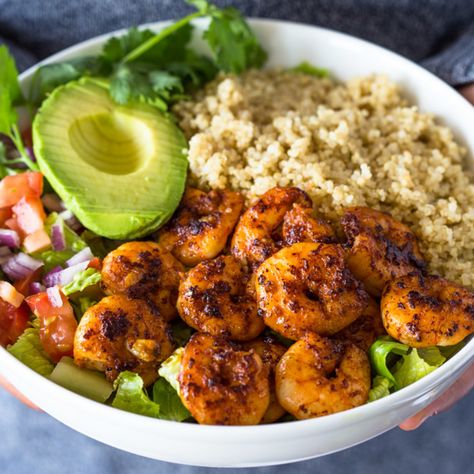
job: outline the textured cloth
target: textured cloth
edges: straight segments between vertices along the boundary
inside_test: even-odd
[[[220,5],[233,4],[250,16],[280,18],[319,25],[342,31],[373,41],[421,63],[453,85],[474,81],[474,0],[237,0],[214,2]],[[185,474],[214,473],[218,470],[192,468],[148,460],[110,448],[76,433],[44,414],[33,411],[22,405],[0,389],[0,474],[70,474],[173,473]],[[290,473],[365,474],[375,472],[387,474],[421,473],[440,474],[454,474],[471,472],[474,459],[472,448],[472,427],[474,423],[474,392],[449,412],[433,418],[415,432],[405,433],[397,429],[362,445],[324,458],[281,467],[222,471],[229,473],[283,474]],[[7,41],[22,70],[54,52],[93,36],[123,27],[181,16],[192,10],[179,0],[11,0],[0,0],[0,42]]]
[[[249,16],[279,18],[319,25],[348,33],[377,43],[421,63],[453,85],[459,85],[474,81],[474,0],[261,0],[215,0],[216,5],[226,5],[233,4]],[[79,0],[75,1],[53,0],[0,0],[0,36],[10,44],[15,44],[19,65],[23,68],[48,55],[67,46],[108,31],[148,22],[179,17],[192,10],[182,0]]]

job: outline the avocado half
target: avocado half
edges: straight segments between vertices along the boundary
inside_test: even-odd
[[[34,150],[40,169],[69,210],[73,212],[84,226],[102,236],[114,239],[128,239],[141,237],[157,229],[169,219],[179,203],[185,187],[187,164],[186,150],[187,142],[180,129],[165,115],[153,106],[142,103],[119,105],[111,100],[106,83],[86,78],[59,87],[44,101],[33,122],[33,134]]]

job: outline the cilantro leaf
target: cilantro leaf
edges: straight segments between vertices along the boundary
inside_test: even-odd
[[[222,10],[215,9],[211,10],[212,19],[208,28],[203,35],[213,53],[218,67],[224,71],[239,74],[245,70],[253,67],[257,68],[262,66],[265,62],[267,58],[267,54],[260,45],[255,35],[239,11],[234,8],[230,7]]]
[[[4,45],[0,45],[0,87],[7,90],[12,104],[15,105],[19,105],[23,100],[21,91],[18,80],[18,71],[14,60],[9,53],[7,47]]]
[[[38,68],[33,76],[31,84],[28,93],[28,98],[32,104],[40,105],[46,96],[59,86],[86,75],[92,75],[99,71],[99,63],[96,57],[85,57],[70,60],[70,61],[45,65]]]
[[[323,78],[329,77],[329,72],[327,69],[321,68],[314,66],[308,62],[305,61],[294,67],[289,69],[289,72],[300,73],[316,77]]]

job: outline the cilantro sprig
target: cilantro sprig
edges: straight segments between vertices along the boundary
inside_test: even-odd
[[[42,66],[36,71],[28,99],[39,105],[46,95],[58,86],[83,76],[103,77],[108,79],[111,97],[119,104],[125,104],[133,100],[145,101],[165,110],[172,103],[182,98],[191,90],[200,86],[214,77],[218,70],[239,74],[249,68],[262,66],[266,60],[267,56],[251,29],[238,10],[231,7],[221,9],[205,0],[188,0],[187,3],[195,7],[196,11],[155,33],[148,29],[140,30],[132,27],[125,35],[109,39],[98,56],[78,59],[66,62]],[[211,59],[198,53],[190,47],[193,19],[209,17],[209,25],[203,35],[212,54]]]
[[[8,160],[4,144],[0,145],[0,170],[2,174],[8,174],[10,165],[23,164],[33,170],[38,170],[37,164],[33,162],[29,156],[23,141],[18,125],[18,116],[16,107],[24,103],[24,99],[18,81],[18,71],[16,67],[15,62],[5,45],[0,45],[0,133],[9,137],[18,151],[19,155],[18,158]]]

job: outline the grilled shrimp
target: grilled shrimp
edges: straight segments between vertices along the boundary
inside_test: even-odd
[[[370,347],[378,337],[386,334],[381,315],[380,306],[374,299],[370,298],[367,306],[360,317],[335,335],[337,339],[350,341],[362,349],[368,351]]]
[[[103,371],[109,381],[114,381],[121,371],[131,370],[137,373],[143,378],[145,385],[149,385],[157,379],[159,364],[171,354],[173,346],[168,325],[162,318],[152,313],[149,307],[139,300],[130,299],[123,295],[112,295],[104,298],[98,303],[87,310],[80,321],[74,340],[74,359],[77,366]]]
[[[164,319],[169,320],[176,316],[176,310],[175,306],[177,297],[180,278],[180,272],[184,272],[184,267],[168,252],[163,249],[160,245],[153,242],[129,242],[122,245],[108,254],[103,261],[102,274],[102,285],[107,295],[118,294],[124,294],[131,298],[145,300],[155,312],[159,313]]]
[[[239,193],[227,190],[213,190],[207,193],[193,188],[188,188],[175,215],[171,220],[158,234],[158,238],[161,245],[187,266],[193,266],[202,261],[214,258],[223,250],[232,231],[240,215],[243,205],[243,196]]]
[[[321,219],[312,216],[312,209],[295,203],[292,208],[285,215],[283,219],[282,234],[285,245],[291,245],[300,242],[309,242],[336,243],[336,238],[335,234],[330,224]]]
[[[257,307],[255,299],[247,290],[247,284],[248,278],[242,267],[241,263],[232,255],[218,257],[201,263],[189,271],[179,288],[178,311],[182,319],[189,325],[199,331],[240,341],[249,340],[258,336],[264,329],[264,322],[257,313]]]
[[[258,354],[262,360],[263,364],[267,366],[269,374],[270,402],[268,407],[260,423],[271,423],[279,419],[285,414],[285,410],[282,408],[277,399],[275,389],[275,370],[278,363],[281,358],[286,351],[286,347],[277,341],[276,338],[270,336],[266,336],[241,344],[247,350],[253,349]]]
[[[335,334],[358,318],[367,306],[368,296],[362,286],[352,275],[345,265],[343,248],[337,244],[299,243],[281,250],[261,264],[256,273],[256,291],[259,313],[263,318],[266,325],[287,338],[298,339],[304,335],[306,331],[311,331],[324,335]]]
[[[407,226],[394,219],[388,214],[373,209],[361,207],[355,207],[346,209],[341,221],[345,233],[351,246],[347,256],[347,263],[354,276],[363,282],[368,292],[374,296],[379,297],[386,283],[391,280],[414,271],[423,271],[426,265],[419,249],[416,237]]]
[[[295,187],[281,188],[275,187],[265,193],[241,216],[234,233],[231,244],[231,253],[239,259],[249,264],[252,270],[256,268],[266,259],[276,252],[281,246],[281,238],[274,235],[283,223],[286,213],[291,210],[294,204],[298,204],[304,208],[312,208],[312,201],[305,192]]]
[[[264,415],[269,405],[269,390],[268,369],[254,350],[245,351],[220,337],[214,337],[207,334],[195,333],[185,347],[179,376],[180,392],[181,399],[194,418],[201,424],[240,425],[249,425],[258,424]]]
[[[363,404],[367,401],[371,383],[370,363],[366,354],[362,349],[351,343],[324,338],[312,333],[307,333],[303,338],[291,346],[281,359],[276,368],[276,391],[278,399],[283,408],[299,419],[304,419],[322,416],[346,410]]]
[[[401,342],[413,347],[444,346],[455,345],[474,332],[474,293],[466,288],[436,276],[423,276],[419,274],[411,274],[399,278],[389,283],[384,290],[381,302],[382,316],[385,327],[389,335]]]

